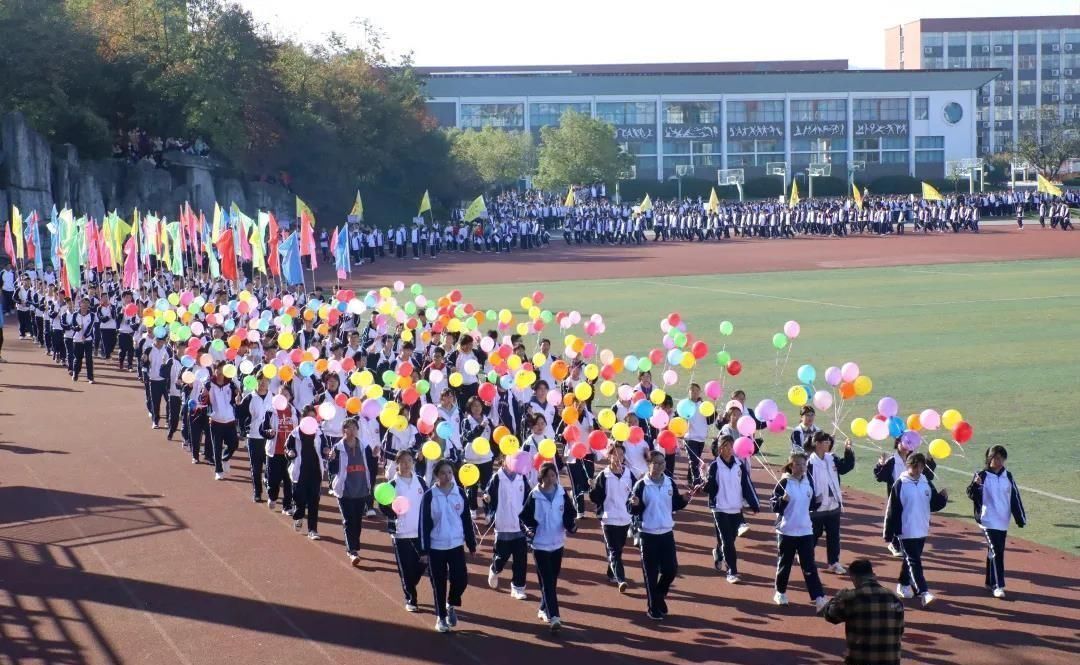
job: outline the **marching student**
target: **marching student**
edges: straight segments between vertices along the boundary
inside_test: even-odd
[[[947,490],[938,491],[925,474],[926,460],[922,453],[914,453],[907,458],[907,468],[893,485],[888,502],[883,534],[886,541],[897,539],[903,558],[899,582],[895,591],[899,597],[906,599],[919,595],[923,606],[929,605],[935,598],[928,589],[922,563],[922,554],[929,531],[931,513],[939,511],[947,505],[948,495]]]
[[[419,550],[419,528],[421,504],[429,486],[415,472],[415,459],[411,450],[402,449],[397,451],[394,462],[396,467],[395,477],[389,481],[395,490],[395,497],[404,499],[404,509],[399,513],[393,508],[402,504],[380,505],[380,509],[388,519],[388,530],[393,541],[394,553],[404,596],[405,610],[413,614],[418,611],[417,585],[425,570]]]
[[[703,489],[708,496],[708,507],[712,513],[717,539],[717,547],[712,550],[715,570],[721,572],[721,561],[727,564],[726,582],[735,584],[741,581],[737,566],[736,540],[739,528],[743,521],[742,509],[744,502],[756,513],[760,510],[759,500],[751,479],[745,468],[733,454],[734,437],[724,434],[720,439],[717,457],[709,464],[701,462],[700,466],[705,468],[706,478]]]
[[[783,474],[775,487],[771,501],[773,511],[777,514],[776,523],[778,559],[775,581],[774,602],[778,605],[788,605],[786,592],[791,569],[797,554],[811,600],[820,614],[827,601],[817,571],[814,556],[814,543],[811,513],[819,505],[812,478],[806,475],[807,459],[805,453],[791,453],[788,463],[783,467]]]
[[[701,475],[704,464],[702,457],[709,427],[718,418],[716,413],[706,417],[700,413],[700,407],[703,402],[700,385],[692,382],[689,387],[689,400],[695,404],[694,415],[688,419],[689,428],[684,441],[689,456],[687,474],[687,484],[693,488],[701,483]]]
[[[236,405],[239,403],[240,393],[235,382],[224,376],[225,362],[217,362],[212,378],[206,382],[204,390],[207,398],[211,443],[213,448],[213,459],[216,480],[223,480],[225,472],[229,471],[229,463],[239,444],[237,425]]]
[[[614,442],[607,451],[608,465],[593,478],[589,495],[590,500],[594,503],[602,526],[602,535],[607,556],[607,579],[618,586],[620,593],[624,593],[628,587],[622,557],[631,522],[631,517],[627,509],[627,501],[636,481],[635,475],[625,466],[625,448],[622,443]]]
[[[167,340],[162,337],[155,337],[152,345],[143,351],[142,363],[149,391],[149,407],[152,429],[158,429],[159,425],[162,401],[165,401],[168,408],[169,380],[171,375],[172,351],[167,344]]]
[[[342,518],[347,556],[353,566],[359,566],[360,560],[358,552],[364,512],[372,492],[368,470],[376,464],[371,448],[363,446],[357,434],[358,426],[356,420],[351,418],[344,421],[342,438],[333,445],[328,457],[332,493],[336,497]]]
[[[461,606],[463,594],[467,587],[468,579],[465,555],[465,547],[473,555],[476,550],[476,536],[468,509],[467,496],[454,480],[454,466],[449,460],[441,459],[435,463],[433,471],[434,486],[425,493],[421,503],[419,538],[419,550],[422,556],[421,562],[427,565],[432,588],[437,618],[435,630],[441,633],[448,632],[459,623],[455,609]]]
[[[812,478],[818,503],[817,507],[811,514],[815,547],[822,534],[826,534],[826,545],[828,570],[840,575],[846,574],[846,569],[840,562],[840,519],[843,508],[843,500],[839,477],[854,469],[855,461],[851,440],[845,442],[843,458],[838,460],[831,451],[835,441],[830,434],[820,431],[813,434],[813,442],[807,444],[807,474]]]
[[[286,457],[291,460],[289,466],[289,473],[293,486],[294,509],[292,514],[294,530],[301,533],[306,516],[308,529],[308,538],[314,541],[320,539],[318,532],[318,517],[321,482],[325,468],[324,454],[328,446],[324,436],[318,428],[313,435],[303,432],[298,425],[290,435],[286,445]],[[300,415],[300,421],[307,417],[315,418],[315,407],[309,405],[304,407]]]
[[[183,412],[184,390],[184,384],[182,378],[184,370],[183,365],[174,359],[170,359],[168,363],[169,367],[166,409],[166,418],[168,426],[166,440],[172,440],[181,423],[181,417]],[[186,438],[185,434],[190,434],[182,431],[182,438]]]
[[[576,510],[566,491],[559,483],[559,472],[553,462],[544,462],[539,469],[540,483],[529,493],[519,517],[530,538],[540,586],[541,595],[538,618],[548,623],[552,632],[558,631],[561,627],[558,604],[557,585],[562,563],[566,533],[574,533],[576,529]]]
[[[291,514],[293,508],[291,479],[288,472],[288,459],[286,455],[286,443],[299,422],[299,412],[291,405],[292,394],[287,384],[281,384],[278,389],[276,397],[281,397],[276,407],[271,399],[271,405],[264,415],[259,431],[265,441],[267,502],[268,509],[274,510],[280,491],[282,491],[282,514]],[[196,462],[198,454],[197,444],[193,441],[193,454]]]
[[[263,488],[266,484],[264,476],[268,455],[266,451],[267,441],[260,430],[268,412],[273,410],[272,401],[273,397],[269,391],[269,380],[264,376],[259,376],[256,389],[247,395],[242,401],[238,411],[240,436],[245,438],[249,459],[250,472],[253,490],[253,501],[261,504]]]
[[[498,588],[498,577],[509,560],[512,568],[512,576],[510,594],[513,599],[524,600],[527,569],[527,540],[521,525],[520,515],[531,490],[531,486],[524,476],[513,471],[505,462],[493,475],[485,491],[483,498],[495,530],[494,554],[487,575],[488,586],[493,589]]]
[[[650,453],[648,473],[635,484],[627,505],[629,513],[641,517],[640,551],[647,596],[647,616],[654,620],[662,620],[668,613],[666,595],[678,572],[678,565],[674,532],[674,512],[686,508],[690,498],[680,493],[671,477],[666,475],[666,457],[663,451],[654,450]]]
[[[873,473],[876,481],[886,485],[886,498],[888,498],[895,483],[906,469],[906,460],[913,452],[905,448],[900,437],[895,437],[894,442],[894,452],[891,456],[884,452],[880,455],[877,463],[874,468]],[[936,461],[931,458],[927,458],[923,474],[932,482],[935,478]],[[893,557],[901,557],[902,553],[899,548],[899,543],[891,541],[886,545]]]
[[[478,496],[491,481],[494,455],[489,446],[487,452],[483,455],[477,454],[472,444],[475,439],[480,437],[490,439],[493,428],[491,424],[490,415],[483,412],[484,406],[479,397],[471,397],[467,405],[467,413],[461,420],[461,444],[464,448],[464,461],[476,465],[480,474],[478,482],[466,489],[466,493],[468,497],[472,519],[477,519]]]
[[[69,327],[72,332],[72,349],[74,360],[72,367],[72,381],[77,383],[84,361],[85,363],[88,383],[93,384],[94,331],[96,327],[96,316],[90,311],[90,302],[89,298],[83,298],[79,305],[79,311],[70,315],[69,322]]]
[[[1008,454],[1004,446],[994,445],[985,452],[985,469],[975,474],[967,489],[967,494],[973,503],[975,520],[983,531],[988,546],[985,583],[995,598],[1005,598],[1005,566],[1004,562],[1007,531],[1011,517],[1021,529],[1028,523],[1018,487],[1011,472],[1005,466]]]
[[[791,439],[791,453],[804,453],[808,454],[813,448],[813,443],[815,434],[821,431],[814,423],[816,412],[813,406],[805,405],[800,409],[800,423],[792,430]]]

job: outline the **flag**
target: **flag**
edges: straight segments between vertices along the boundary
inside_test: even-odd
[[[12,265],[14,265],[16,257],[12,237],[10,221],[5,224],[4,248]]]
[[[237,260],[232,228],[223,232],[221,236],[215,244],[220,255],[221,265],[220,267],[221,275],[228,280],[233,281],[238,280]]]
[[[431,210],[431,207],[429,193],[426,189],[421,200],[418,215],[422,215],[423,212]]]
[[[171,239],[167,225],[161,225],[159,233],[161,240],[161,248],[157,255],[158,261],[162,264],[171,272],[172,268],[172,262]]]
[[[211,237],[211,242],[216,242],[222,231],[222,218],[223,214],[221,208],[217,202],[215,202],[212,224]]]
[[[19,209],[13,205],[12,208],[12,218],[11,222],[12,228],[12,233],[14,237],[16,257],[20,259],[24,258],[25,254],[23,220]]]
[[[863,207],[863,202],[862,197],[856,185],[852,183],[853,198],[857,208],[861,210]]]
[[[257,270],[266,276],[267,271],[264,244],[260,227],[256,226],[252,231],[250,238],[250,242],[252,255],[252,262],[253,270]]]
[[[32,232],[33,240],[36,250],[34,254],[35,269],[39,271],[44,271],[44,258],[41,251],[40,229],[38,224],[35,222],[32,228]]]
[[[650,211],[654,208],[650,197],[648,193],[646,196],[638,207],[638,213],[644,213]]]
[[[63,259],[64,271],[70,289],[77,289],[81,287],[80,251],[79,243],[74,235],[71,241],[63,248]]]
[[[132,235],[127,241],[125,245],[124,252],[126,256],[124,263],[122,282],[122,286],[127,289],[138,289],[138,253],[137,238]]]
[[[565,199],[564,204],[565,207],[574,207],[576,204],[576,198],[575,198],[572,186],[568,187],[568,193]]]
[[[36,210],[31,212],[30,216],[27,218],[24,230],[25,240],[26,244],[25,249],[25,259],[35,260],[35,265],[37,264],[36,257],[37,257],[39,244],[34,241],[36,237],[35,232],[37,228],[39,219]]]
[[[931,185],[925,182],[921,182],[922,192],[922,199],[930,201],[942,201],[942,195]]]
[[[97,270],[100,262],[99,251],[98,252],[99,244],[97,241],[97,226],[91,218],[85,225],[85,235],[84,246],[86,250],[86,262],[87,266]]]
[[[1051,196],[1062,197],[1063,195],[1061,188],[1051,182],[1041,174],[1037,174],[1037,191],[1051,195]]]
[[[334,236],[331,243],[334,254],[335,265],[337,272],[337,276],[339,280],[344,280],[349,272],[351,272],[351,266],[348,242],[348,229],[345,224],[339,229],[335,229]]]
[[[255,224],[253,220],[241,212],[239,214],[239,222],[237,230],[237,235],[240,241],[237,248],[238,254],[244,261],[252,261],[252,249],[249,239],[251,229]]]
[[[355,200],[352,208],[349,214],[349,221],[351,222],[358,221],[363,219],[363,205],[360,193],[361,192],[357,191]]]
[[[294,232],[290,236],[280,243],[278,248],[280,252],[280,267],[282,276],[288,285],[302,284],[303,280],[302,267],[298,243],[299,239],[298,233]]]
[[[184,275],[183,246],[182,238],[183,230],[181,222],[174,222],[166,226],[166,235],[170,237],[170,242],[172,250],[171,262],[168,264],[173,275]]]
[[[311,268],[314,271],[317,267],[317,250],[314,231],[315,218],[309,207],[297,195],[296,199],[297,205],[297,215],[300,222],[299,228],[300,230],[299,247],[300,255],[306,255],[310,256]]]
[[[793,179],[792,183],[792,187],[789,200],[789,207],[794,207],[799,203],[800,199],[797,184],[797,180]]]
[[[466,222],[470,222],[480,217],[486,217],[488,213],[486,207],[484,200],[483,195],[480,195],[469,205],[465,211],[463,221]]]
[[[268,266],[270,273],[275,276],[280,276],[281,270],[279,251],[279,245],[281,241],[279,228],[275,216],[271,213],[267,215],[268,232],[268,244],[269,248],[268,261]]]
[[[218,261],[216,257],[215,247],[210,235],[204,234],[204,238],[205,248],[208,266],[208,270],[212,278],[216,279],[216,278],[220,277],[220,270]]]
[[[710,198],[706,210],[709,212],[718,213],[719,207],[719,199],[717,194],[715,188],[711,188]]]

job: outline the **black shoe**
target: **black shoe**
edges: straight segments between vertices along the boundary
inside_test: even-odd
[[[263,501],[262,497],[257,495],[253,497],[253,502],[256,503],[262,503]]]
[[[663,615],[655,612],[650,609],[647,613],[647,617],[655,621],[660,621],[664,619]]]

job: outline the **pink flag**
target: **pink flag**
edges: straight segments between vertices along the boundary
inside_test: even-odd
[[[99,253],[98,237],[96,225],[92,218],[87,221],[85,229],[85,246],[87,249],[87,265],[96,270],[100,270],[99,266],[100,262]]]
[[[15,263],[16,255],[13,243],[10,222],[5,222],[4,248],[13,266]]]
[[[124,251],[126,255],[122,280],[123,287],[130,289],[138,289],[138,250],[134,234],[126,241]]]

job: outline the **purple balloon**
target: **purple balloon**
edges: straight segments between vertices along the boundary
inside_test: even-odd
[[[898,411],[898,402],[893,398],[887,396],[878,401],[878,413],[890,418],[896,415]]]
[[[922,439],[918,432],[911,430],[906,430],[901,437],[901,445],[906,449],[910,451],[916,450],[922,444]]]
[[[514,471],[516,473],[524,475],[528,473],[532,466],[532,460],[530,455],[524,452],[520,452],[515,454],[511,464]]]
[[[755,409],[755,414],[758,419],[768,422],[774,418],[778,412],[778,407],[774,400],[768,399],[762,399],[757,405]]]
[[[831,366],[826,370],[824,375],[827,383],[832,386],[838,386],[842,381],[842,373],[839,367]]]
[[[372,399],[366,399],[363,403],[361,412],[363,416],[369,419],[374,419],[378,417],[382,408],[378,400]]]

